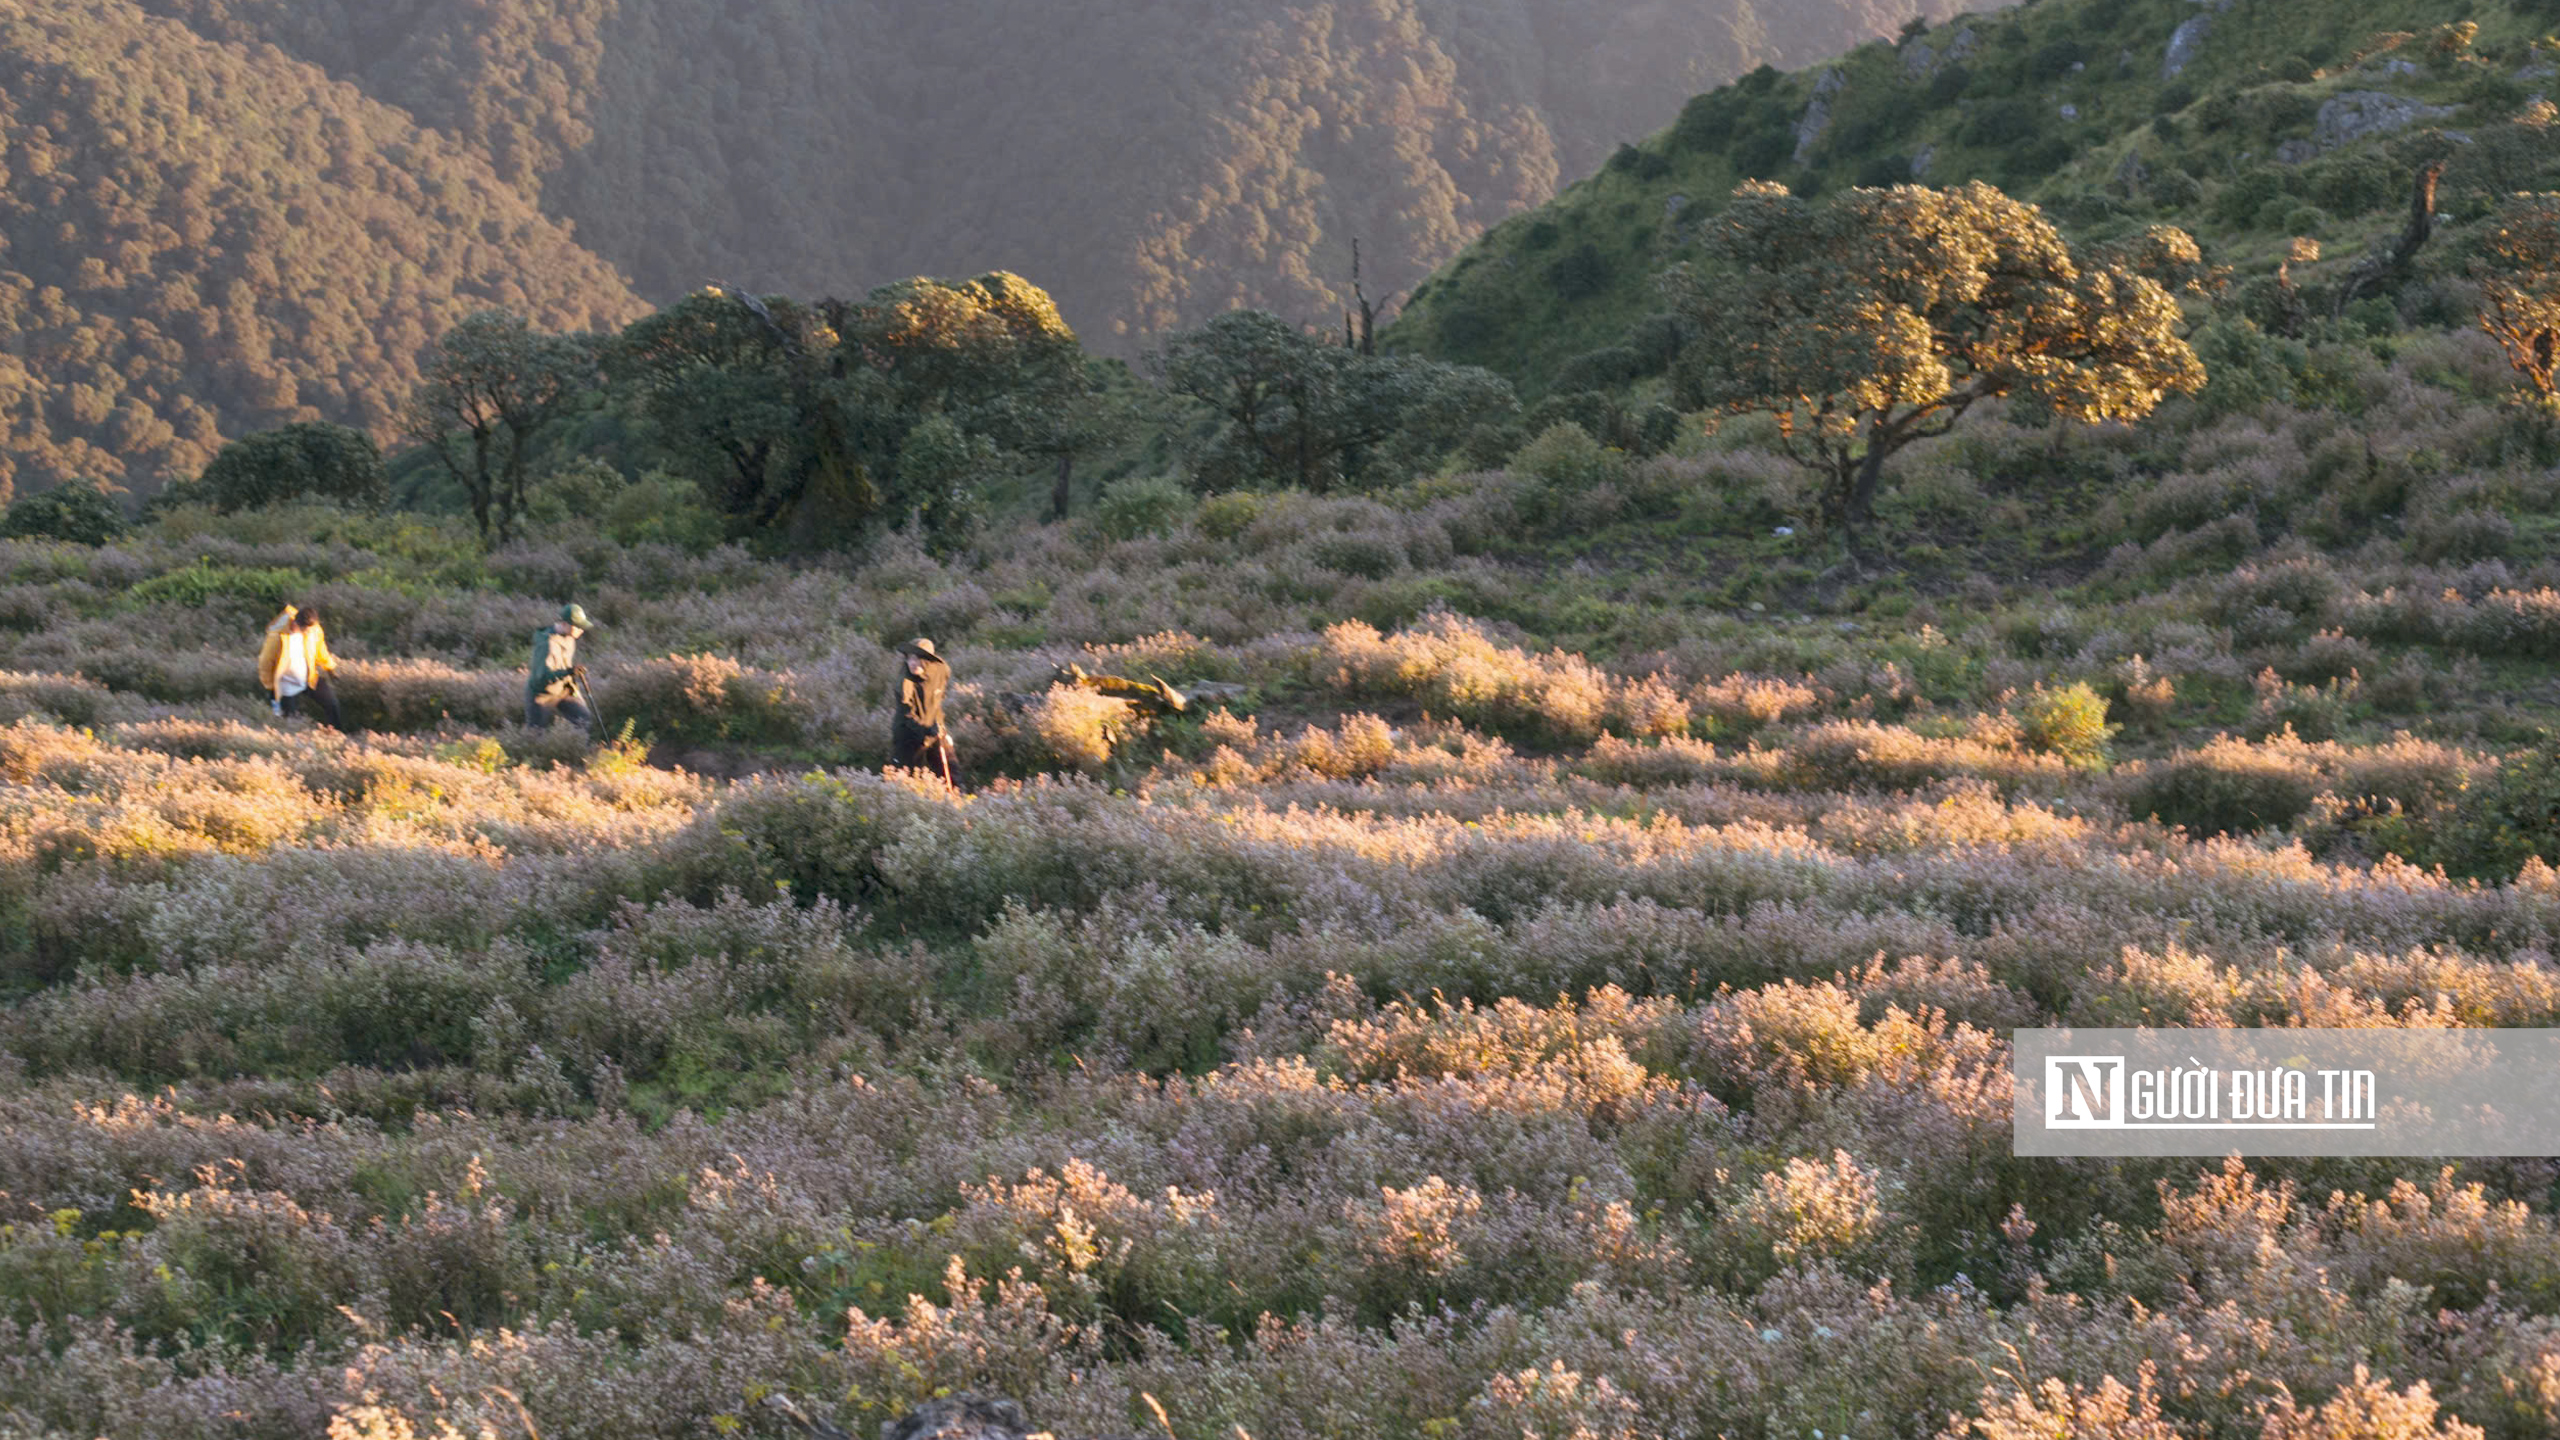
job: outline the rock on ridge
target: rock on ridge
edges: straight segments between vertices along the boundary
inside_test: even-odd
[[[1831,124],[1830,98],[1846,87],[1846,77],[1841,70],[1834,68],[1824,72],[1815,84],[1812,97],[1795,130],[1797,141],[1794,157],[1795,164],[1804,164]]]
[[[2324,152],[2376,135],[2394,132],[2418,123],[2452,116],[2454,108],[2427,104],[2381,91],[2349,91],[2337,94],[2319,106],[2311,139]]]
[[[2209,9],[2183,22],[2172,34],[2164,58],[2161,73],[2162,80],[2175,79],[2199,56],[2212,29],[2215,16],[2228,10],[2234,0],[2193,0],[2200,5],[2210,5]]]

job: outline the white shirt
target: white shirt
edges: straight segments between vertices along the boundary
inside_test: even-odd
[[[276,689],[279,698],[299,694],[309,688],[310,674],[310,650],[307,631],[289,630],[284,637],[278,663]]]

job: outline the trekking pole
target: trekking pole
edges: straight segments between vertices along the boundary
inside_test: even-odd
[[[591,738],[603,730],[603,718],[588,686],[584,666],[579,666],[572,672],[572,681],[577,700],[586,711],[589,718],[588,730]]]
[[[941,776],[949,787],[956,792],[959,788],[956,778],[956,768],[954,764],[954,748],[948,737],[943,737],[938,740],[936,747],[936,755],[940,768]]]

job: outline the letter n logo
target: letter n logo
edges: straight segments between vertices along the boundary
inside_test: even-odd
[[[2050,1056],[2044,1062],[2045,1119],[2048,1128],[2114,1128],[2125,1124],[2125,1094],[2126,1060],[2121,1056]]]

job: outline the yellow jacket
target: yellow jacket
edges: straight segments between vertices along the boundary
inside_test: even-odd
[[[275,691],[285,633],[298,611],[297,607],[288,604],[267,629],[259,662],[260,685],[272,695]],[[335,670],[339,664],[327,647],[324,625],[314,624],[309,635],[312,673],[315,678]]]

